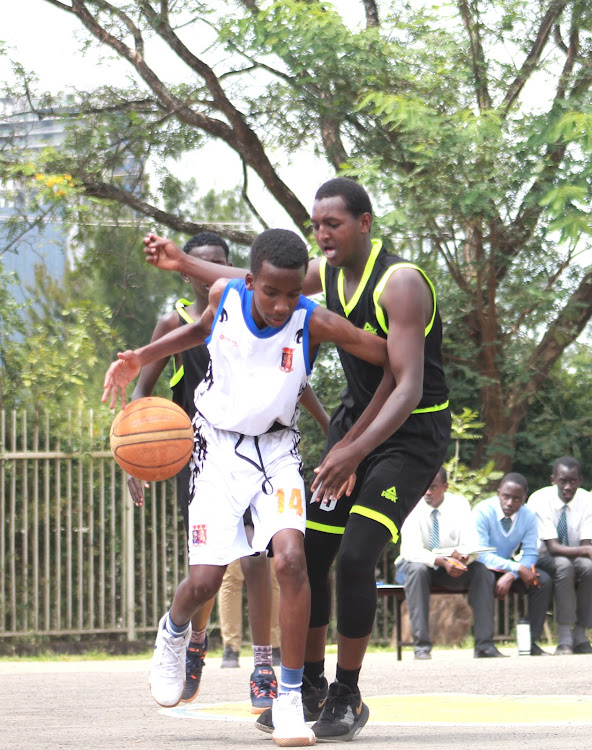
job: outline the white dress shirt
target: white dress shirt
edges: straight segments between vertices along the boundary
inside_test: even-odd
[[[592,493],[579,487],[570,503],[564,503],[559,496],[557,485],[551,485],[534,492],[529,498],[527,505],[537,516],[539,543],[539,553],[548,551],[544,540],[558,538],[557,524],[564,505],[567,507],[566,516],[569,546],[579,546],[582,539],[592,539]]]
[[[478,544],[476,530],[469,502],[462,496],[446,492],[442,502],[438,508],[439,534],[439,547],[455,547],[459,544],[473,546]],[[430,567],[435,567],[436,554],[430,550],[430,536],[432,528],[432,508],[423,497],[404,522],[401,531],[401,544],[400,557],[397,562],[404,560],[411,562],[423,563]]]

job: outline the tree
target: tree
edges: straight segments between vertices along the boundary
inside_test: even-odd
[[[73,123],[66,150],[46,156],[46,172],[71,174],[82,195],[119,202],[177,232],[192,233],[204,227],[116,177],[123,161],[145,166],[149,159],[178,158],[213,138],[226,144],[244,164],[243,193],[248,196],[249,178],[255,174],[303,233],[308,232],[308,212],[285,181],[272,156],[306,145],[335,170],[361,178],[372,190],[380,217],[376,229],[402,253],[422,261],[437,279],[447,319],[447,363],[455,409],[465,405],[479,412],[485,424],[481,447],[503,472],[510,467],[520,426],[557,362],[583,331],[592,314],[592,270],[585,266],[590,234],[591,162],[592,8],[582,0],[460,0],[438,8],[418,0],[397,3],[361,2],[365,26],[352,26],[328,3],[305,0],[217,2],[107,2],[103,0],[38,0],[76,17],[92,41],[120,58],[135,74],[128,88],[80,92],[68,100],[32,94],[29,79],[20,90],[40,117],[61,116]],[[168,82],[162,64],[166,55],[155,51],[155,40],[186,67],[188,77]],[[222,226],[221,231],[237,242],[248,243],[253,232]],[[4,167],[19,170],[19,160],[4,151]]]

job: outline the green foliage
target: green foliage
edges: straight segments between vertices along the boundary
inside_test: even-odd
[[[451,441],[454,447],[454,456],[444,464],[447,471],[450,490],[466,497],[472,505],[491,494],[494,482],[502,478],[504,472],[496,471],[494,461],[489,461],[483,466],[472,468],[461,461],[461,441],[477,441],[482,439],[482,435],[479,431],[486,425],[478,421],[479,413],[465,406],[461,413],[452,413]]]
[[[0,410],[11,405],[7,384],[17,383],[23,354],[23,348],[19,340],[24,333],[25,329],[21,314],[23,306],[18,305],[10,292],[9,286],[14,280],[14,274],[9,274],[5,269],[4,264],[0,261]]]
[[[26,409],[33,412],[46,412],[51,416],[58,432],[64,425],[64,414],[91,406],[99,407],[106,354],[114,345],[113,332],[109,324],[110,312],[108,308],[87,300],[73,301],[67,293],[39,267],[36,271],[35,287],[31,291],[28,316],[13,327],[13,332],[18,330],[19,338],[10,338],[9,349],[10,355],[6,359],[6,386],[3,396],[3,408],[8,409]]]
[[[518,434],[514,469],[525,475],[532,491],[549,484],[552,464],[559,456],[572,455],[580,461],[584,475],[584,487],[589,490],[592,486],[592,473],[589,468],[592,464],[592,412],[590,406],[590,394],[592,390],[592,348],[589,343],[582,343],[569,348],[562,365],[554,367],[548,380],[535,401]]]
[[[54,184],[37,208],[103,219],[97,199],[133,203],[138,196],[155,206],[142,209],[164,225],[177,229],[181,218],[211,214],[196,197],[193,184],[175,180],[175,164],[212,139],[225,143],[244,164],[245,187],[253,173],[303,232],[308,227],[306,212],[289,186],[284,165],[301,149],[311,150],[335,170],[360,178],[372,192],[377,214],[374,231],[401,254],[423,265],[435,281],[445,328],[446,368],[453,402],[479,412],[486,427],[477,450],[465,452],[479,465],[493,457],[498,465],[510,464],[522,420],[553,418],[548,410],[538,414],[536,403],[565,348],[578,339],[592,313],[585,260],[591,250],[592,162],[592,85],[589,36],[592,12],[581,0],[542,4],[536,0],[498,0],[440,5],[423,2],[377,3],[380,25],[354,25],[338,3],[273,0],[269,2],[192,3],[184,0],[163,7],[150,3],[95,4],[81,0],[75,6],[83,29],[87,17],[88,46],[118,41],[105,51],[120,55],[133,73],[125,86],[64,95],[35,92],[35,78],[16,66],[24,102],[34,99],[69,123],[65,147],[44,154],[43,163],[3,146],[0,170],[32,185],[36,175],[74,175],[71,194],[55,196],[61,188]],[[135,283],[146,284],[146,306],[141,317],[147,329],[166,302],[122,252],[122,278],[102,271],[105,287],[94,281],[129,344],[133,342]],[[181,57],[189,74],[169,82],[161,63],[168,56]],[[221,226],[244,219],[238,197]],[[147,180],[146,165],[159,163],[158,180]],[[163,38],[167,33],[174,42],[163,54]],[[119,309],[114,302],[118,292],[124,301]],[[128,244],[116,241],[117,253]]]

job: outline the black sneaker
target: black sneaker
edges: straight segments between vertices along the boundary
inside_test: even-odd
[[[275,673],[272,667],[268,666],[258,666],[254,670],[250,678],[250,687],[251,713],[259,714],[263,713],[266,709],[271,709],[273,701],[277,696],[277,681]]]
[[[198,695],[202,671],[205,664],[205,658],[207,654],[208,641],[207,634],[203,645],[189,643],[186,650],[186,679],[184,692],[180,702],[190,702]]]
[[[369,719],[369,708],[363,703],[360,692],[355,693],[345,684],[334,682],[329,687],[327,699],[319,719],[313,726],[313,731],[319,741],[350,741],[359,733]]]
[[[305,722],[314,722],[319,718],[327,697],[328,689],[328,684],[326,678],[322,676],[320,687],[314,687],[307,677],[303,675],[303,682],[301,690]],[[255,726],[260,730],[267,733],[272,733],[274,728],[272,718],[272,711],[269,709],[263,712],[256,721]]]

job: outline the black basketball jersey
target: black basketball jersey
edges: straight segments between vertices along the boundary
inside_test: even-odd
[[[320,272],[328,309],[346,318],[357,327],[386,339],[388,331],[388,322],[386,314],[379,304],[379,299],[391,274],[401,267],[414,268],[423,275],[432,292],[434,312],[431,320],[425,331],[423,394],[420,403],[414,413],[434,411],[447,408],[448,390],[445,380],[441,356],[442,333],[441,319],[436,304],[436,294],[431,281],[419,267],[383,250],[381,240],[373,240],[371,252],[358,288],[349,301],[345,302],[345,283],[343,269],[329,267],[325,259],[321,259]],[[343,404],[357,419],[371,400],[382,378],[383,370],[338,348],[338,352],[346,378],[347,386],[341,396]]]
[[[210,358],[207,346],[203,344],[182,352],[182,365],[179,369],[175,368],[175,372],[169,383],[173,393],[172,400],[184,409],[192,420],[195,413],[194,394],[196,386],[205,377],[208,367]],[[179,299],[175,305],[181,325],[194,322],[185,309],[192,303],[185,299]]]

